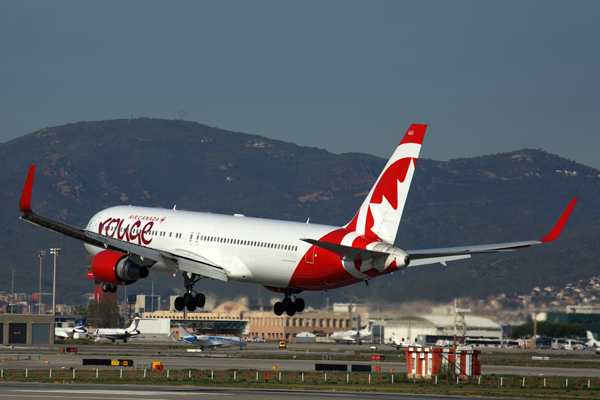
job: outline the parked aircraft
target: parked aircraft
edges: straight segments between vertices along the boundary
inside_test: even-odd
[[[84,339],[87,332],[87,330],[84,326],[87,317],[82,317],[77,326],[73,327],[55,327],[55,336],[57,337],[70,339],[79,336],[82,334]]]
[[[403,339],[405,338],[399,339],[396,337],[395,333],[392,333],[392,335],[390,339],[390,344],[395,347],[399,350],[405,347],[421,347],[423,346],[419,344],[408,339],[407,340]]]
[[[600,341],[595,340],[593,335],[591,331],[587,330],[586,333],[588,341],[584,343],[587,345],[585,346],[591,347],[596,349],[600,349]]]
[[[113,343],[117,340],[122,340],[125,344],[129,338],[139,337],[140,332],[137,328],[139,324],[141,318],[136,317],[128,328],[124,329],[114,328],[100,328],[95,331],[91,336],[96,337],[95,341],[98,342],[101,338],[110,339]]]
[[[35,166],[30,167],[20,202],[21,219],[83,242],[88,252],[93,255],[92,274],[103,283],[103,291],[115,291],[117,285],[126,285],[147,277],[150,272],[183,276],[186,294],[175,299],[175,308],[181,311],[185,306],[190,312],[205,305],[205,295],[194,291],[194,285],[201,279],[244,282],[262,285],[269,290],[282,294],[284,299],[274,304],[275,315],[292,315],[305,309],[305,301],[297,296],[303,291],[330,290],[369,280],[404,268],[469,258],[473,254],[504,252],[553,241],[560,235],[577,201],[573,199],[550,232],[541,239],[497,244],[434,249],[405,250],[393,246],[427,125],[412,124],[353,219],[343,227],[245,217],[237,214],[232,216],[156,208],[125,206],[107,208],[94,215],[85,228],[78,228],[37,214],[30,208]]]
[[[224,337],[220,336],[198,335],[190,333],[183,325],[179,325],[181,340],[189,344],[199,345],[202,350],[206,347],[216,351],[218,347],[239,347],[241,351],[248,344],[237,337]],[[173,340],[177,342],[176,337],[171,336]]]
[[[374,322],[373,320],[369,320],[367,326],[362,330],[358,331],[354,330],[342,331],[334,332],[328,337],[336,341],[342,341],[353,342],[358,341],[360,345],[363,339],[369,338],[372,334],[372,330]]]

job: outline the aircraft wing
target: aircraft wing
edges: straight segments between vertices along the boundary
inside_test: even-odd
[[[480,245],[434,249],[416,250],[405,250],[411,260],[408,267],[449,261],[462,258],[468,258],[473,254],[480,254],[502,252],[513,251],[519,249],[550,242],[559,237],[578,199],[579,198],[573,198],[550,232],[541,239],[525,241],[501,243],[497,244]]]
[[[561,233],[578,199],[574,197],[550,232],[543,238],[536,240],[503,243],[495,244],[420,250],[405,250],[409,257],[410,261],[408,265],[410,267],[436,263],[441,263],[445,265],[449,261],[453,261],[461,259],[470,258],[472,254],[480,254],[513,251],[519,249],[528,247],[539,244],[547,243],[556,239]],[[330,242],[311,239],[300,239],[313,245],[326,249],[341,257],[345,257],[350,260],[362,260],[371,259],[381,256],[386,256],[395,249],[400,250],[392,246],[388,246],[388,250],[381,251],[369,250]]]
[[[103,247],[110,250],[127,254],[133,254],[161,263],[171,268],[175,271],[179,270],[215,280],[228,281],[227,273],[222,267],[196,254],[190,253],[182,250],[181,254],[177,254],[139,245],[108,237],[66,224],[37,214],[31,209],[31,198],[35,166],[31,165],[26,182],[20,201],[21,219],[46,229],[97,247]]]

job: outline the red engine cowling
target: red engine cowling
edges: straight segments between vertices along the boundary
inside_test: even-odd
[[[92,261],[92,272],[95,278],[104,283],[115,285],[122,285],[132,283],[139,279],[147,278],[149,272],[146,267],[137,265],[129,258],[126,255],[109,250],[104,250],[96,255]]]

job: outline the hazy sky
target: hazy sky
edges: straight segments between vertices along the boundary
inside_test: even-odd
[[[429,124],[421,157],[440,159],[482,155],[525,148],[539,148],[600,169],[600,1],[129,1],[0,1],[0,143],[45,127],[75,122],[136,117],[179,119],[178,110],[185,110],[185,119],[213,126],[327,149],[333,152],[365,152],[387,158],[411,123]]]

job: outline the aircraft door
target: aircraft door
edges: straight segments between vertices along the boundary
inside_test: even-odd
[[[99,225],[102,220],[102,217],[96,217],[94,220],[93,224],[94,225],[90,226],[90,230],[95,231],[93,232],[98,232],[102,234],[103,233],[99,232]]]

